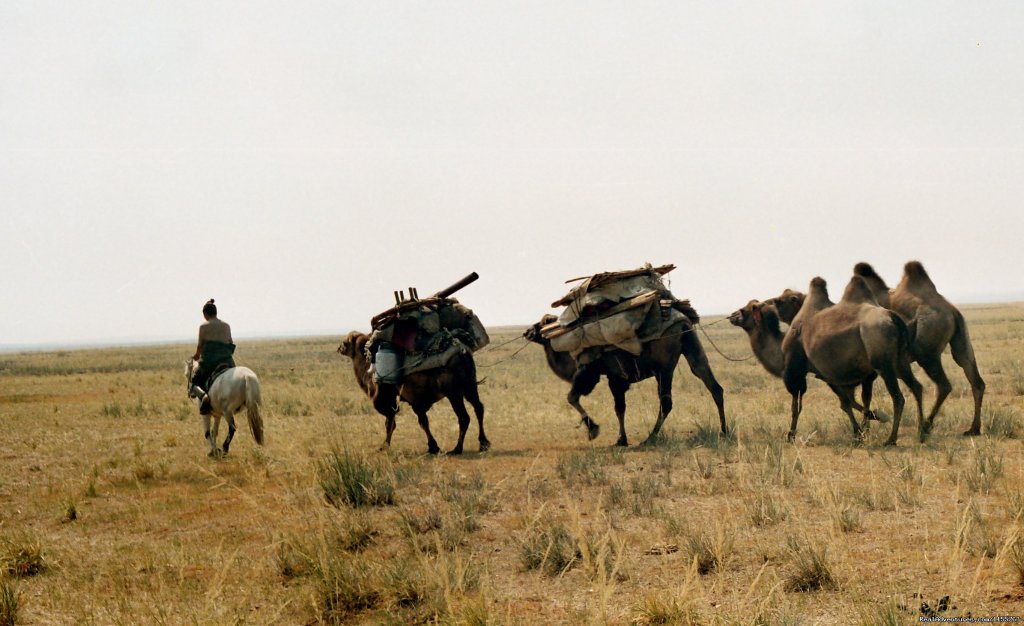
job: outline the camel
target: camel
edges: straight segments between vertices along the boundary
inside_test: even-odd
[[[369,336],[354,330],[347,335],[338,349],[339,353],[352,359],[355,377],[361,389],[371,400],[376,411],[385,417],[386,437],[382,448],[389,448],[396,423],[395,417],[399,409],[399,398],[411,405],[427,438],[429,454],[437,454],[440,449],[429,428],[428,409],[441,398],[447,397],[458,419],[459,429],[458,442],[449,454],[460,455],[471,419],[463,401],[468,400],[475,412],[479,429],[479,448],[481,452],[488,450],[490,445],[484,431],[484,407],[479,397],[475,363],[471,353],[467,351],[456,355],[443,367],[407,374],[401,384],[376,383],[373,379],[365,349]]]
[[[895,289],[890,290],[871,265],[861,262],[854,267],[854,273],[862,277],[881,305],[895,312],[908,324],[916,326],[911,348],[911,355],[937,387],[936,399],[925,423],[925,435],[931,432],[937,413],[952,389],[941,362],[941,355],[949,344],[953,359],[963,370],[971,386],[974,402],[974,414],[971,426],[963,436],[977,436],[981,434],[981,408],[986,385],[980,374],[965,320],[960,311],[940,294],[920,262],[912,261],[905,264],[903,278]]]
[[[899,387],[898,379],[907,384],[917,402],[920,426],[924,424],[921,402],[922,388],[910,368],[910,334],[906,324],[900,316],[878,305],[868,286],[861,277],[855,275],[849,282],[839,303],[830,302],[825,280],[819,277],[812,279],[806,298],[783,341],[782,348],[785,361],[783,379],[792,397],[792,420],[788,438],[794,440],[803,397],[806,390],[806,375],[812,372],[827,382],[840,399],[843,411],[848,415],[857,443],[862,439],[863,429],[857,422],[851,410],[854,391],[858,385],[863,386],[864,406],[870,405],[871,384],[877,376],[881,376],[892,399],[894,410],[892,430],[884,445],[896,445],[905,399]]]
[[[731,314],[728,318],[731,324],[744,330],[748,336],[753,353],[766,371],[778,378],[782,378],[785,364],[782,346],[784,335],[780,328],[780,316],[775,303],[750,300],[744,307]],[[868,408],[872,390],[870,383],[866,383],[862,390],[863,405],[852,400],[852,408],[864,414],[865,420],[888,421],[889,417],[880,412],[877,414]],[[797,303],[796,308],[797,312],[804,299],[804,294],[787,289],[780,298],[785,298],[790,306],[783,305],[791,321],[796,312],[792,310],[793,302]],[[833,392],[839,393],[834,387]]]
[[[724,408],[724,392],[714,375],[699,339],[693,331],[697,316],[692,309],[686,313],[687,317],[666,329],[660,338],[644,343],[639,357],[618,349],[604,352],[595,360],[580,367],[570,353],[554,351],[548,340],[542,337],[540,328],[559,319],[550,313],[525,331],[523,337],[542,346],[549,366],[558,377],[572,384],[567,400],[580,414],[582,423],[588,427],[588,437],[591,441],[598,436],[600,428],[590,417],[580,403],[581,396],[589,395],[597,385],[601,376],[605,375],[614,400],[614,406],[619,425],[619,435],[616,445],[627,446],[628,441],[625,429],[626,393],[632,384],[654,376],[657,382],[660,407],[658,418],[644,445],[654,443],[665,420],[672,408],[671,389],[675,367],[681,354],[686,358],[692,373],[702,381],[712,395],[717,408],[722,434],[728,434]]]

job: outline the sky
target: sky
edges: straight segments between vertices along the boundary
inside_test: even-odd
[[[346,333],[393,304],[392,291],[412,286],[427,295],[476,270],[481,279],[456,295],[488,325],[525,325],[537,320],[568,288],[566,278],[672,262],[671,289],[706,315],[724,313],[823,275],[837,300],[856,262],[867,261],[894,287],[907,260],[921,260],[942,293],[955,302],[1024,300],[1024,211],[1024,4],[1017,2],[665,2],[181,1],[169,2],[2,0],[0,12],[0,343],[8,346],[194,340],[203,302],[213,297],[237,337]]]

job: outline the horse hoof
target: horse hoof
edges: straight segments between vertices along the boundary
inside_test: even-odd
[[[795,432],[791,432],[787,433],[787,442],[790,443],[795,443],[796,437],[796,436]]]
[[[436,455],[440,453],[440,449],[439,447],[435,445],[435,446],[428,447],[428,454],[432,455]]]
[[[593,440],[597,438],[599,434],[600,430],[600,425],[595,422],[591,420],[586,420],[585,423],[588,430],[587,435],[589,440]]]
[[[971,437],[978,436],[982,435],[980,429],[973,429],[973,428],[961,434],[965,437]]]
[[[453,449],[446,454],[450,455],[460,455],[464,452],[462,448],[455,448]]]
[[[481,452],[485,452],[489,450],[491,445],[489,441],[485,440],[481,441],[480,442],[479,451]]]
[[[624,437],[619,439],[618,439],[615,445],[621,447],[628,447],[628,443],[627,439]]]
[[[886,440],[883,445],[886,447],[897,447],[897,441],[895,440]]]

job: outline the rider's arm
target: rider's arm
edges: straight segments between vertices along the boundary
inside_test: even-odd
[[[199,330],[198,341],[196,351],[193,360],[199,361],[201,354],[205,341],[204,334],[204,330],[205,326],[201,326]]]

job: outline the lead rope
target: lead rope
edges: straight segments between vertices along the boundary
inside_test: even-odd
[[[743,358],[733,358],[726,355],[722,351],[711,338],[702,324],[697,324],[708,341],[716,351],[724,358],[730,361],[737,362],[744,362],[756,356],[753,354]],[[711,325],[718,323],[723,320],[719,320],[719,322],[715,322]]]

